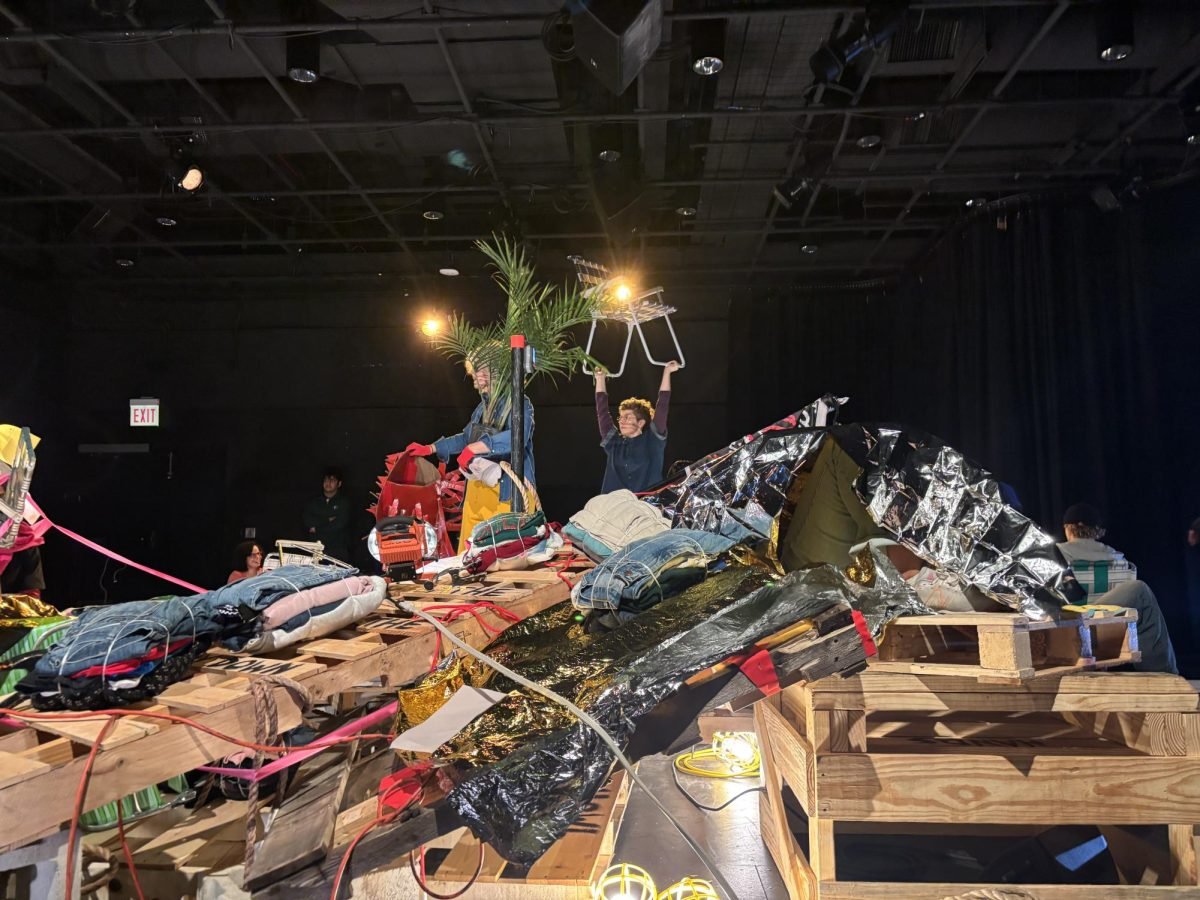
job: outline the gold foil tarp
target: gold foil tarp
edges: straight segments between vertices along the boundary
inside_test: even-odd
[[[59,617],[60,613],[55,607],[37,598],[22,594],[1,594],[0,599],[0,627],[8,628],[23,627],[31,628],[43,623],[39,620]]]
[[[425,721],[444,705],[457,690],[465,685],[481,686],[484,680],[481,663],[468,656],[465,660],[455,655],[446,658],[436,670],[421,680],[414,688],[398,691],[398,707],[394,730],[399,731],[414,727]]]
[[[735,564],[641,614],[614,631],[603,634],[586,634],[568,606],[552,608],[510,628],[487,652],[523,676],[557,692],[585,710],[612,687],[615,675],[630,659],[653,652],[704,619],[775,578],[772,567],[760,560],[751,565]],[[461,759],[478,766],[504,758],[518,747],[572,724],[573,716],[556,704],[526,691],[501,676],[494,674],[488,688],[509,692],[508,696],[473,722],[438,750],[437,757]]]

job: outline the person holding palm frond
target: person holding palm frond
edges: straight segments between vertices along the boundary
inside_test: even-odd
[[[475,456],[508,461],[511,455],[512,358],[508,339],[513,335],[523,335],[537,362],[532,375],[526,376],[525,384],[538,375],[568,377],[589,358],[582,348],[574,344],[569,329],[591,321],[597,303],[572,286],[557,287],[535,282],[533,268],[520,244],[503,236],[493,236],[492,240],[475,244],[495,268],[493,278],[508,298],[504,319],[486,326],[473,325],[456,315],[451,317],[444,332],[431,338],[433,346],[452,358],[461,360],[482,398],[463,431],[429,444],[411,443],[406,451],[420,455],[437,454],[444,463],[454,458],[465,472]],[[474,479],[468,480],[458,548],[462,554],[474,525],[511,508],[513,484],[505,474],[495,487]],[[533,447],[534,413],[532,403],[525,396],[523,420],[524,440],[524,474],[529,483],[536,483]]]

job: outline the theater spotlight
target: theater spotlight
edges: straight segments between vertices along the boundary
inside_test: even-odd
[[[848,64],[864,52],[882,47],[892,36],[909,4],[909,0],[868,0],[864,14],[854,18],[850,27],[840,35],[823,43],[810,58],[810,67],[817,83],[835,83],[841,79]]]
[[[808,192],[812,186],[811,180],[803,177],[793,176],[782,182],[773,189],[773,194],[778,203],[787,209],[791,209],[801,196]]]
[[[321,39],[319,34],[300,34],[288,36],[286,40],[286,64],[288,77],[297,83],[310,84],[319,80],[321,68],[320,62]]]
[[[203,186],[205,179],[203,170],[193,161],[183,156],[176,156],[171,159],[168,165],[167,174],[175,186],[189,193],[193,193]]]

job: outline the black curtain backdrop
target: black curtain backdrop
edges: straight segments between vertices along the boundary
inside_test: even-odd
[[[1183,584],[1183,540],[1188,520],[1200,512],[1195,448],[1198,440],[1194,374],[1199,326],[1194,299],[1200,244],[1196,194],[1186,190],[1130,211],[1102,214],[1088,203],[1023,204],[981,215],[948,235],[898,287],[887,291],[784,290],[731,307],[731,424],[746,432],[828,391],[850,396],[842,421],[890,421],[910,424],[936,433],[1016,487],[1027,513],[1059,534],[1062,511],[1073,502],[1089,501],[1108,513],[1110,543],[1125,551],[1161,599],[1180,655],[1189,656],[1194,637]]]

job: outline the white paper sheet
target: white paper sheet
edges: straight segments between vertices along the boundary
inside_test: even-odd
[[[503,698],[505,693],[464,686],[457,691],[442,707],[423,723],[398,735],[391,744],[391,748],[410,752],[430,754]]]

